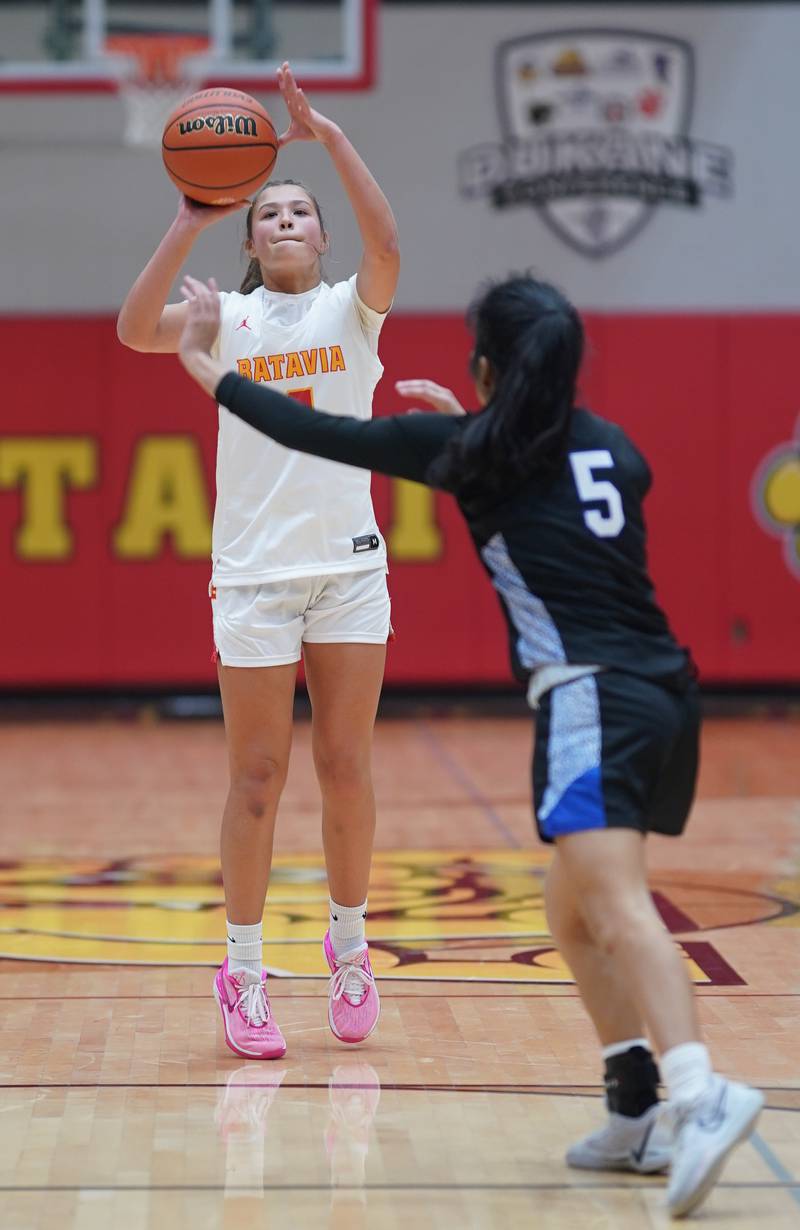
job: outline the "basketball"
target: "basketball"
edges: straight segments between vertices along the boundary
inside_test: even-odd
[[[277,136],[269,115],[257,100],[243,92],[229,88],[214,88],[200,91],[187,98],[174,109],[165,125],[162,141],[162,157],[168,174],[180,191],[193,200],[209,205],[222,206],[247,197],[257,191],[268,178],[277,157]]]

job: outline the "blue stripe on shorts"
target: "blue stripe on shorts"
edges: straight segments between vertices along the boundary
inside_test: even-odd
[[[605,805],[602,793],[601,769],[596,765],[570,784],[541,825],[546,836],[553,838],[576,832],[606,827]]]
[[[538,816],[543,835],[551,839],[575,832],[605,827],[607,823],[602,787],[601,753],[602,737],[597,676],[591,675],[555,687],[550,695],[550,715],[547,750],[548,761],[547,782]]]

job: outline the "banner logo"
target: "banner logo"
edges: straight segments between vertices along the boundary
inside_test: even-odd
[[[800,420],[798,420],[795,439],[779,446],[770,452],[757,469],[752,486],[752,503],[757,520],[766,531],[782,539],[784,556],[790,572],[800,579]]]
[[[521,205],[531,205],[555,234],[576,251],[593,258],[611,255],[637,236],[661,204],[697,208],[708,198],[730,198],[733,190],[733,155],[729,149],[690,136],[695,74],[693,49],[683,40],[641,32],[606,29],[575,29],[519,38],[500,44],[496,50],[495,83],[502,142],[478,144],[459,155],[459,192],[465,200],[485,199],[498,210]]]

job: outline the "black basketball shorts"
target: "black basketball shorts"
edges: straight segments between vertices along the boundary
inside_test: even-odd
[[[533,765],[534,808],[540,837],[547,843],[571,833],[593,829],[620,827],[678,836],[683,831],[693,799],[697,774],[700,715],[698,686],[690,681],[685,692],[675,692],[635,675],[609,670],[559,685],[542,696],[536,716],[536,738]]]

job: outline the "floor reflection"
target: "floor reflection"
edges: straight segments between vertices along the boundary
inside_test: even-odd
[[[367,1225],[367,1200],[364,1188],[366,1163],[372,1126],[380,1100],[380,1082],[377,1074],[369,1063],[350,1062],[337,1065],[329,1081],[329,1118],[325,1133],[325,1148],[329,1160],[332,1189],[329,1226],[335,1230],[349,1226],[360,1230]]]
[[[214,1120],[225,1150],[225,1195],[238,1198],[263,1194],[264,1186],[265,1147],[269,1112],[278,1090],[288,1071],[287,1067],[276,1068],[265,1064],[249,1064],[232,1071],[218,1097]]]
[[[225,1174],[224,1184],[225,1226],[233,1225],[244,1211],[260,1207],[259,1225],[269,1225],[262,1219],[270,1213],[262,1206],[272,1184],[265,1182],[265,1164],[269,1152],[269,1115],[289,1067],[250,1063],[233,1070],[219,1093],[213,1119],[224,1150]],[[367,1224],[366,1165],[373,1122],[380,1102],[381,1086],[377,1071],[367,1062],[347,1062],[336,1065],[328,1081],[328,1114],[320,1144],[328,1163],[330,1178],[330,1204],[328,1225],[333,1230],[362,1230]]]

